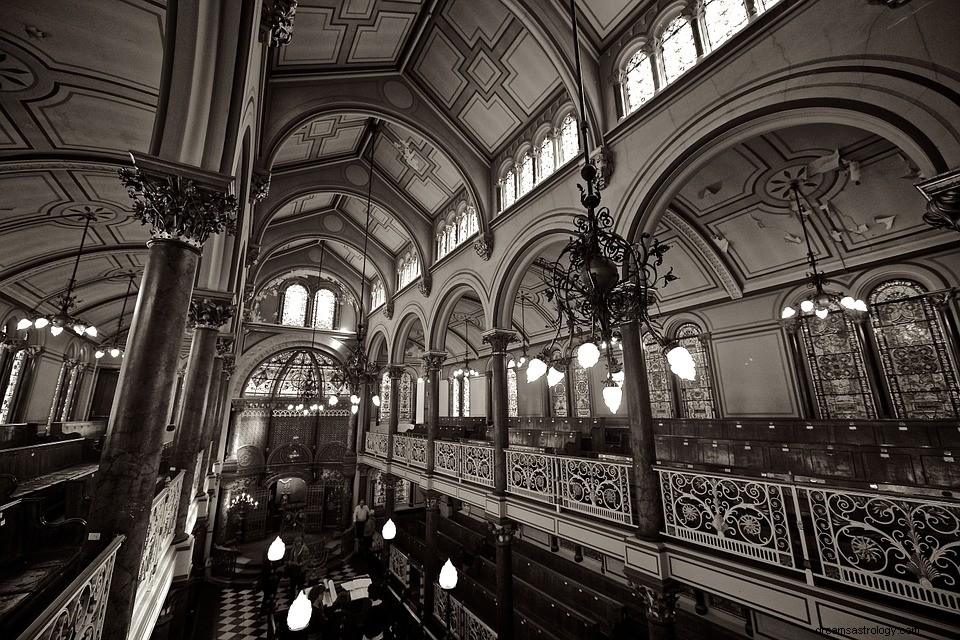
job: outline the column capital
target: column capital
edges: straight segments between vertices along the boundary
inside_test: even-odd
[[[494,354],[504,354],[509,343],[517,339],[517,334],[515,331],[493,328],[481,334],[482,341],[490,345]]]
[[[646,613],[648,621],[660,624],[672,624],[676,613],[676,605],[680,594],[678,585],[666,583],[658,587],[635,583],[631,580],[631,586],[637,588],[644,601]]]
[[[400,380],[404,372],[404,368],[400,365],[392,364],[385,367],[386,371],[390,380]]]
[[[235,344],[235,337],[231,334],[221,334],[218,335],[216,348],[218,357],[223,357],[228,355],[232,355]]]
[[[210,329],[217,330],[233,317],[236,307],[232,303],[219,299],[202,296],[191,300],[188,313],[189,323],[198,329]]]
[[[477,254],[483,261],[487,261],[490,259],[494,245],[494,237],[492,232],[484,232],[474,243],[474,248]]]
[[[421,275],[420,280],[418,284],[418,290],[424,297],[429,298],[432,290],[432,277],[429,272],[423,272]]]
[[[249,199],[251,203],[256,204],[265,200],[269,193],[271,182],[271,172],[261,169],[255,169],[252,173],[252,177],[249,195]],[[267,2],[263,4],[266,6]]]
[[[235,357],[232,355],[224,355],[223,358],[224,362],[223,363],[222,375],[224,379],[228,380],[232,377],[235,372],[236,368]]]
[[[294,19],[298,2],[294,0],[263,0],[260,24],[260,42],[266,42],[270,46],[287,46],[292,40]]]
[[[385,473],[381,475],[381,481],[386,489],[392,489],[396,486],[394,485],[402,479],[398,476],[390,473]]]
[[[425,498],[425,508],[428,510],[435,510],[439,508],[439,501],[440,495],[438,491],[432,490],[428,490],[424,492]]]
[[[488,521],[488,529],[495,535],[495,541],[499,544],[510,544],[513,540],[519,530],[519,526],[516,522],[504,521],[496,522],[492,521]]]
[[[237,207],[236,198],[229,192],[233,179],[229,176],[163,160],[153,156],[130,153],[135,166],[119,169],[120,179],[134,203],[133,214],[141,223],[151,225],[151,240],[174,240],[199,250],[209,237],[226,231],[231,234],[235,231]]]
[[[922,182],[916,184],[915,186],[927,200],[926,212],[923,216],[923,221],[937,229],[945,229],[960,232],[960,169],[955,169]]]
[[[427,372],[434,371],[440,371],[447,356],[446,352],[442,351],[425,351],[422,355],[423,366]]]

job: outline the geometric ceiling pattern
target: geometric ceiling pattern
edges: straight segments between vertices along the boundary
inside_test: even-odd
[[[354,156],[366,127],[367,117],[354,114],[341,114],[317,118],[305,124],[293,132],[284,142],[277,151],[274,167],[279,169],[312,161],[333,159],[346,156]]]

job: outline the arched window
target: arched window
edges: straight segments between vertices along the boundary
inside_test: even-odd
[[[398,385],[399,396],[398,401],[398,417],[400,421],[412,421],[414,418],[413,412],[414,400],[414,387],[412,375],[408,372],[404,372],[401,376]]]
[[[516,370],[514,366],[509,366],[507,370],[508,411],[508,417],[519,417],[518,396],[518,380]]]
[[[330,380],[334,371],[335,364],[331,359],[314,350],[294,349],[280,352],[266,359],[257,366],[247,380],[244,386],[243,397],[323,398],[331,392]]]
[[[457,227],[453,224],[446,225],[444,230],[445,236],[445,242],[448,253],[454,249],[457,245]]]
[[[468,237],[469,237],[479,232],[479,220],[475,208],[469,206],[466,211],[467,212],[468,226]]]
[[[676,337],[679,345],[686,348],[691,355],[696,366],[696,378],[692,380],[679,379],[681,414],[683,418],[693,418],[710,419],[716,417],[714,397],[711,380],[709,357],[701,336],[702,332],[700,327],[692,323],[687,323],[677,328]]]
[[[380,422],[386,422],[389,420],[391,411],[390,384],[389,372],[385,371],[381,376],[380,385]]]
[[[703,7],[703,23],[710,49],[715,49],[741,29],[748,23],[748,14],[744,0],[705,0]]]
[[[457,218],[457,229],[458,245],[463,243],[470,234],[468,228],[469,224],[467,212],[463,211]]]
[[[500,182],[501,202],[501,212],[513,205],[517,198],[516,189],[516,175],[512,166],[504,175]]]
[[[624,110],[625,114],[631,113],[653,96],[656,90],[653,62],[647,52],[641,49],[631,57],[624,70],[623,92]]]
[[[281,324],[287,326],[298,326],[302,327],[306,325],[306,318],[308,298],[307,288],[300,284],[295,283],[286,287],[283,294],[281,316]]]
[[[528,153],[521,158],[519,166],[519,195],[522,196],[529,192],[534,187],[534,164],[533,157]]]
[[[12,419],[13,412],[19,386],[22,379],[24,368],[26,363],[27,353],[27,349],[18,349],[13,353],[12,360],[12,364],[7,378],[0,405],[0,424],[6,423]]]
[[[447,254],[448,252],[445,241],[445,234],[442,228],[436,235],[435,239],[436,247],[437,259],[441,258]]]
[[[566,374],[561,381],[549,388],[549,393],[551,405],[551,415],[555,417],[567,417],[569,413],[566,388],[567,383]]]
[[[589,380],[589,373],[575,359],[570,363],[569,370],[571,376],[572,394],[574,409],[573,413],[575,417],[592,417],[592,411]]]
[[[419,260],[416,254],[409,252],[401,259],[398,268],[398,275],[399,287],[402,288],[414,281],[420,274],[420,267]]]
[[[377,309],[385,303],[385,290],[382,281],[377,277],[371,284],[371,309]]]
[[[660,44],[660,54],[665,82],[669,84],[695,64],[697,59],[697,55],[692,26],[690,20],[682,15],[678,15],[666,27],[662,33]]]
[[[314,301],[313,326],[318,329],[326,330],[330,330],[334,329],[337,301],[336,295],[330,289],[322,288],[315,293]]]
[[[563,119],[560,127],[559,138],[560,162],[561,165],[573,159],[579,154],[580,148],[579,136],[575,117],[571,112]]]
[[[539,145],[537,154],[538,162],[538,169],[536,179],[538,183],[553,173],[556,167],[554,147],[554,142],[551,136],[547,135]]]
[[[960,391],[958,387],[956,370],[947,348],[946,331],[933,298],[921,284],[907,280],[893,280],[881,284],[869,295],[870,321],[879,350],[880,364],[891,396],[892,406],[897,418],[920,418],[924,419],[955,418],[960,416]]]
[[[645,362],[647,372],[652,418],[674,418],[674,409],[673,390],[670,371],[661,346],[653,337],[648,334],[643,339]]]

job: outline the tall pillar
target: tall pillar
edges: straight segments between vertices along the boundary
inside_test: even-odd
[[[163,438],[189,306],[202,244],[213,234],[232,229],[236,203],[228,193],[230,178],[189,167],[140,156],[135,159],[137,168],[121,170],[121,178],[134,201],[133,216],[152,227],[146,263],[129,333],[88,518],[88,539],[108,539],[120,534],[127,537],[117,554],[103,631],[104,640],[125,640],[131,622],[148,531]],[[99,550],[91,544],[84,552],[88,557]]]
[[[395,512],[396,492],[396,484],[400,479],[399,477],[388,473],[381,475],[381,480],[384,484],[385,504],[385,514],[386,518],[392,518]]]
[[[403,374],[403,370],[402,366],[392,365],[387,368],[389,380],[389,405],[391,410],[388,419],[388,432],[387,453],[386,460],[388,464],[393,461],[394,449],[394,438],[397,434],[399,422],[399,383]]]
[[[204,414],[203,436],[201,442],[201,449],[204,453],[204,461],[201,467],[201,472],[205,474],[210,472],[212,462],[218,451],[220,440],[220,428],[219,419],[222,415],[222,408],[227,390],[227,383],[228,377],[223,376],[227,357],[233,359],[227,353],[230,347],[230,341],[221,336],[217,340],[217,354],[214,359],[211,377],[210,392]]]
[[[515,523],[504,521],[488,523],[494,535],[495,539],[496,563],[496,599],[497,605],[496,628],[498,640],[512,640],[514,635],[514,611],[512,557],[512,544],[517,527]]]
[[[425,418],[427,434],[426,451],[426,476],[432,476],[435,466],[435,441],[439,434],[439,374],[446,356],[445,352],[425,352],[422,359],[425,372],[424,396],[425,406]]]
[[[636,494],[635,498],[638,523],[637,536],[651,541],[659,537],[663,521],[658,477],[653,468],[656,458],[653,424],[649,396],[649,387],[644,359],[643,347],[637,322],[621,324],[624,375],[623,392],[626,398],[630,425],[629,436]]]
[[[172,466],[183,470],[184,475],[178,512],[175,541],[179,542],[185,540],[190,532],[186,531],[189,508],[195,497],[200,479],[197,473],[197,456],[205,450],[204,427],[207,411],[215,412],[215,408],[209,401],[215,384],[220,384],[213,376],[216,357],[219,328],[233,316],[234,308],[230,301],[197,295],[190,303],[188,318],[194,329],[187,369],[184,380],[184,392],[172,458]]]
[[[494,434],[494,493],[501,496],[506,494],[507,479],[505,451],[509,444],[508,419],[508,391],[505,353],[507,345],[517,337],[516,332],[499,329],[492,329],[481,334],[483,342],[489,344],[492,350],[490,365],[493,372],[493,413],[492,417]]]
[[[424,596],[422,617],[425,619],[432,615],[435,595],[434,583],[438,580],[440,565],[437,557],[438,539],[439,503],[439,493],[429,488],[425,493],[425,543],[423,589]]]
[[[485,408],[486,425],[492,425],[494,412],[493,407],[493,388],[493,371],[488,369],[485,373],[486,393]]]

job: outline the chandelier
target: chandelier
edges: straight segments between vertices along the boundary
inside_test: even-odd
[[[452,375],[457,378],[476,377],[480,375],[478,371],[469,366],[468,347],[468,338],[469,326],[473,325],[479,329],[483,329],[476,318],[467,314],[453,314],[452,319],[462,321],[464,325],[464,355],[463,366],[454,371]]]
[[[369,122],[370,136],[370,151],[368,177],[368,188],[363,242],[361,278],[361,288],[358,307],[357,342],[343,363],[334,373],[331,379],[332,384],[341,392],[350,392],[351,413],[358,414],[360,400],[359,393],[365,383],[371,383],[379,377],[380,366],[370,359],[365,346],[367,328],[364,315],[364,300],[366,285],[367,254],[372,200],[372,187],[374,175],[374,154],[379,127],[375,119]],[[380,395],[374,394],[371,399],[375,406],[380,407]],[[337,394],[331,394],[329,401],[331,405],[337,404]]]
[[[98,333],[96,327],[71,315],[70,310],[76,306],[77,300],[73,293],[76,285],[76,276],[91,221],[95,219],[95,214],[90,211],[84,211],[78,215],[85,220],[82,238],[73,268],[73,271],[66,292],[56,298],[54,302],[58,308],[57,314],[37,315],[32,319],[24,318],[17,325],[18,330],[25,330],[31,327],[39,329],[49,326],[52,336],[59,336],[65,329],[71,329],[78,335],[83,336],[96,337]]]
[[[123,319],[136,274],[132,272],[129,275],[128,287],[125,295],[120,315],[118,319],[116,332],[111,338],[100,345],[97,349],[94,354],[97,359],[103,358],[108,353],[113,358],[123,357],[124,347],[120,342],[120,333]]]
[[[305,376],[298,385],[300,399],[296,404],[292,403],[287,405],[287,410],[301,412],[305,416],[322,411],[323,407],[322,398],[323,377],[321,372],[319,381],[315,379],[313,362],[309,356],[310,365]],[[318,265],[318,281],[322,281],[322,266],[324,255],[325,243],[321,239],[318,243],[320,250]],[[311,323],[311,354],[317,351],[315,340],[317,321],[315,308],[313,321]],[[331,396],[331,406],[336,404],[336,396]]]
[[[866,303],[847,294],[826,288],[829,281],[823,273],[819,271],[807,228],[806,212],[801,204],[800,187],[815,187],[814,183],[801,180],[806,170],[801,169],[796,178],[790,179],[783,193],[783,197],[788,198],[792,193],[807,249],[807,260],[811,270],[808,275],[813,291],[796,306],[788,305],[781,312],[781,320],[791,320],[799,315],[804,316],[814,315],[822,320],[828,316],[831,308],[838,309],[854,319],[862,319],[868,310]]]
[[[677,279],[670,268],[663,276],[658,272],[669,247],[647,233],[641,234],[639,242],[631,243],[614,231],[614,219],[607,207],[600,207],[601,195],[596,183],[597,171],[589,156],[589,138],[581,70],[576,1],[571,0],[570,6],[573,28],[584,162],[580,173],[587,187],[577,184],[585,213],[574,216],[575,235],[552,263],[541,258],[535,262],[546,287],[546,297],[557,304],[556,334],[552,342],[528,365],[527,382],[538,379],[550,370],[548,378],[556,383],[563,379],[562,368],[574,352],[581,368],[590,369],[605,355],[607,372],[603,393],[604,401],[613,413],[618,409],[622,398],[623,370],[615,351],[618,341],[617,326],[634,321],[643,323],[666,352],[673,372],[691,380],[695,375],[694,363],[686,349],[667,341],[649,314],[649,305],[655,301],[655,289]],[[565,327],[567,331],[567,344],[563,347],[555,346]],[[582,343],[574,350],[574,341],[580,335]]]

